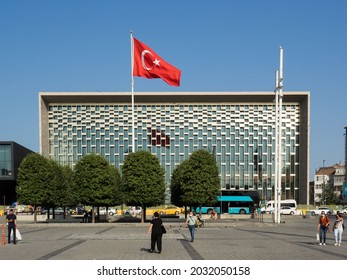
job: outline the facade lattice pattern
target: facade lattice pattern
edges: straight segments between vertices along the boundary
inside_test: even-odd
[[[271,198],[274,186],[275,107],[272,103],[254,104],[250,103],[242,104],[191,104],[193,105],[157,104],[135,105],[135,142],[136,150],[147,150],[156,155],[165,169],[167,186],[170,182],[170,177],[175,167],[189,156],[194,150],[205,149],[211,152],[216,158],[220,172],[222,189],[241,190],[258,190],[262,198]],[[127,154],[131,152],[132,134],[132,115],[131,106],[126,104],[68,104],[60,105],[50,104],[48,108],[49,143],[49,156],[61,163],[73,166],[83,156],[93,152],[102,155],[119,169]],[[285,197],[293,198],[295,192],[298,188],[299,175],[300,115],[300,105],[297,103],[287,104],[283,104],[282,124],[282,190]]]

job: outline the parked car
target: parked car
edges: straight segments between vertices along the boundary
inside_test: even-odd
[[[341,211],[340,212],[340,213],[345,214],[347,214],[347,207],[343,207]]]
[[[64,214],[64,209],[61,207],[58,207],[54,208],[54,214],[56,215],[60,215]],[[41,210],[41,214],[47,214],[47,210],[48,209],[44,208]],[[51,207],[49,210],[49,214],[51,215],[53,214],[53,210]]]
[[[85,210],[84,207],[78,206],[74,208],[69,211],[71,215],[83,215]]]
[[[12,205],[6,208],[6,213],[9,213],[9,210],[12,209],[13,209],[16,214],[22,213],[25,214],[32,214],[34,213],[33,208],[31,205],[22,205],[12,204]]]
[[[334,214],[334,211],[331,209],[327,207],[317,207],[319,208],[312,210],[307,211],[310,213],[311,213],[312,216],[316,215],[320,215],[323,210],[325,212],[325,214],[330,215]]]
[[[296,210],[288,206],[282,206],[280,210],[280,214],[287,215],[294,215],[296,212]]]
[[[295,208],[288,206],[282,206],[280,209],[280,214],[283,215],[293,215],[297,213],[297,210]],[[267,213],[272,214],[274,213],[274,210],[272,210]]]
[[[179,207],[173,206],[168,206],[168,207],[160,209],[157,210],[157,212],[161,215],[174,215],[178,216],[179,214],[184,213],[184,209]]]
[[[113,208],[110,208],[109,206],[108,211],[108,215],[112,216],[117,214],[117,210]],[[106,207],[100,207],[99,210],[100,215],[106,215]]]
[[[130,215],[134,216],[141,215],[142,211],[142,208],[139,206],[134,206],[136,207],[131,207],[128,209],[124,211],[124,215]]]

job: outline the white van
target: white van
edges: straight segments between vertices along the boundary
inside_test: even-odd
[[[297,210],[297,202],[293,199],[289,199],[287,200],[281,200],[280,204],[280,208],[284,206],[285,206],[292,208],[294,212],[295,211]],[[266,203],[266,206],[261,208],[261,213],[265,213],[268,214],[273,212],[274,210],[274,200],[271,200]]]

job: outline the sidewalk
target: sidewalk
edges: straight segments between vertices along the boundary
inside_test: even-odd
[[[282,218],[286,223],[274,224],[269,216],[262,222],[247,219],[206,220],[204,228],[197,230],[195,243],[191,243],[188,229],[184,227],[184,219],[164,223],[168,233],[163,236],[163,250],[162,254],[149,253],[150,240],[147,234],[149,223],[99,223],[95,224],[75,222],[43,222],[35,224],[28,222],[19,222],[19,229],[23,238],[17,245],[9,244],[0,247],[0,259],[27,260],[155,260],[261,260],[347,260],[347,242],[340,247],[335,247],[332,233],[328,234],[327,246],[318,246],[316,239],[315,241],[317,220],[313,218],[305,219],[301,216],[291,216]],[[7,243],[7,228],[5,228],[6,241]],[[0,216],[0,222],[3,223],[4,218]]]

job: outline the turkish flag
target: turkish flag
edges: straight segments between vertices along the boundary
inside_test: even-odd
[[[133,37],[134,47],[134,59],[133,76],[137,76],[151,79],[154,78],[160,78],[170,85],[175,86],[180,86],[180,79],[181,71],[175,67],[165,61],[150,48],[141,42],[134,38]]]

